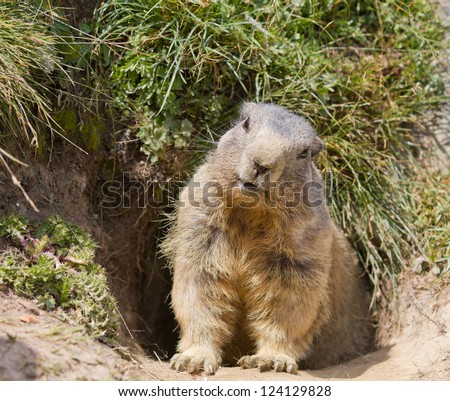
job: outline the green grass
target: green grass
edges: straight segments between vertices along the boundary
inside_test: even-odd
[[[75,226],[67,223],[56,215],[36,226],[14,215],[0,219],[0,237],[10,242],[10,246],[0,253],[0,285],[7,285],[20,295],[36,299],[39,305],[46,310],[56,310],[69,321],[84,326],[89,334],[111,345],[119,345],[120,321],[116,302],[109,289],[106,273],[102,267],[94,262],[95,245],[90,236]]]
[[[232,121],[242,100],[274,102],[301,114],[312,121],[327,144],[327,153],[319,158],[318,163],[327,179],[332,214],[351,239],[378,293],[383,280],[395,280],[398,274],[416,255],[425,255],[429,268],[437,268],[443,276],[447,276],[449,241],[448,218],[445,212],[450,207],[444,181],[422,168],[416,157],[421,147],[413,135],[413,128],[427,109],[438,104],[442,97],[442,83],[430,64],[438,57],[444,30],[437,20],[433,5],[427,1],[400,1],[392,0],[332,2],[323,0],[242,2],[233,0],[196,2],[136,0],[106,0],[97,11],[97,31],[101,39],[110,44],[110,51],[103,61],[111,70],[111,84],[117,108],[135,121],[135,132],[151,162],[165,163],[168,149],[189,149],[196,155],[205,141],[215,137]]]
[[[0,153],[17,162],[17,156],[9,151],[10,144],[18,142],[22,148],[32,150],[38,156],[42,156],[47,144],[51,148],[55,135],[60,136],[80,150],[87,152],[94,151],[99,147],[100,104],[107,102],[107,94],[103,87],[102,76],[91,61],[92,49],[99,44],[90,33],[91,28],[87,25],[73,26],[65,19],[63,9],[59,8],[60,2],[49,0],[18,1],[0,2],[0,92]],[[58,118],[68,110],[78,112],[77,125],[67,130],[66,121]]]
[[[52,78],[52,73],[58,69],[62,69],[61,61],[57,56],[55,45],[57,38],[49,31],[50,25],[42,13],[26,2],[11,1],[0,3],[0,139],[4,143],[7,138],[16,139],[38,151],[42,134],[42,126],[52,127],[50,93],[47,87]]]

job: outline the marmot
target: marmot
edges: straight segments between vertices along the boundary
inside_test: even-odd
[[[174,224],[161,247],[170,262],[173,274],[172,306],[181,331],[177,354],[172,357],[170,366],[179,371],[215,373],[224,358],[233,359],[243,368],[258,367],[261,371],[272,370],[296,373],[299,361],[304,367],[318,368],[337,363],[368,351],[372,327],[368,318],[370,297],[361,276],[356,257],[347,241],[331,220],[328,212],[320,175],[312,160],[324,147],[311,125],[303,118],[273,104],[244,103],[238,123],[220,138],[218,144],[181,193]]]

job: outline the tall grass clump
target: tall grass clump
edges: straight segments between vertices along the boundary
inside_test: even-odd
[[[48,19],[40,9],[35,7],[29,2],[11,1],[7,2],[1,1],[0,6],[0,138],[3,145],[8,137],[25,143],[37,151],[39,147],[39,140],[42,134],[41,126],[52,126],[50,95],[47,85],[54,70],[62,67],[55,48],[56,36],[50,32],[50,24]]]
[[[222,129],[236,116],[236,110],[242,100],[275,102],[303,115],[311,121],[327,144],[327,153],[317,161],[327,178],[332,213],[352,240],[375,286],[375,294],[381,291],[380,283],[387,278],[395,281],[396,274],[412,256],[423,255],[430,267],[436,268],[443,274],[447,271],[449,238],[447,210],[450,205],[442,181],[422,170],[415,157],[420,149],[412,131],[413,126],[429,107],[438,103],[443,87],[430,65],[435,58],[443,36],[443,29],[437,21],[433,4],[424,0],[329,1],[321,0],[295,1],[199,1],[105,0],[97,11],[99,38],[110,43],[110,52],[104,62],[110,66],[111,84],[118,109],[135,119],[137,136],[151,161],[163,160],[166,150],[173,147],[196,150],[203,139]]]

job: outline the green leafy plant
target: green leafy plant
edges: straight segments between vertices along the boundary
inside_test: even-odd
[[[68,224],[58,216],[54,216],[35,227],[17,216],[11,215],[0,219],[0,235],[11,242],[12,246],[0,254],[0,285],[8,285],[19,294],[37,299],[39,305],[48,310],[56,309],[69,320],[84,326],[91,335],[113,345],[118,345],[120,322],[116,302],[109,289],[106,274],[103,268],[94,262],[95,245],[90,236],[74,225]]]

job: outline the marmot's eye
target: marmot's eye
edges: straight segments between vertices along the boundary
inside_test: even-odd
[[[309,149],[306,149],[304,150],[298,154],[297,155],[297,159],[305,159],[307,158],[309,153]]]

